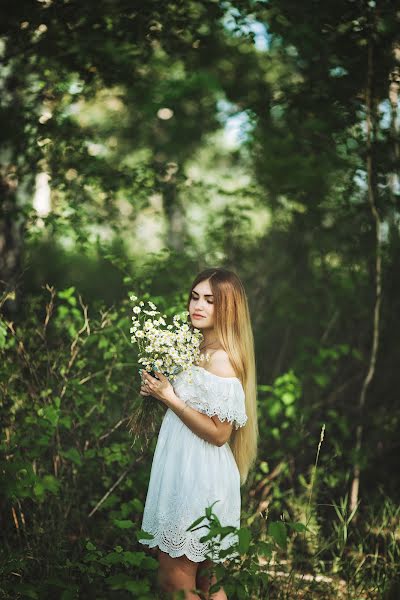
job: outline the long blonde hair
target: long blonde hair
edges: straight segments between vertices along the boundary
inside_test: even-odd
[[[187,304],[188,311],[193,289],[200,281],[208,280],[214,297],[214,331],[219,342],[228,355],[236,374],[241,381],[245,394],[245,406],[248,419],[245,426],[241,427],[237,430],[234,428],[229,442],[240,473],[241,484],[244,484],[257,455],[258,432],[256,366],[254,348],[254,341],[250,315],[247,298],[243,285],[237,274],[232,271],[218,267],[205,269],[197,275],[192,284]]]

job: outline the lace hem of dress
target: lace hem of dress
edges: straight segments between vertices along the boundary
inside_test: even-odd
[[[221,563],[239,556],[237,552],[232,551],[228,556],[221,558],[212,555],[212,549],[210,545],[202,543],[190,536],[182,538],[179,534],[172,536],[170,530],[159,530],[155,532],[147,532],[153,534],[153,539],[139,539],[139,543],[149,546],[151,548],[157,547],[162,551],[174,558],[179,557],[184,555],[193,562],[200,562],[211,558],[214,563]],[[228,539],[224,538],[220,543],[220,548],[226,550],[231,546]]]
[[[222,421],[228,421],[235,424],[236,429],[245,425],[248,419],[245,409],[245,396],[243,388],[238,379],[234,378],[220,378],[201,368],[191,372],[191,377],[185,376],[176,383],[174,387],[179,396],[194,408],[210,416],[216,415]]]
[[[230,407],[225,407],[220,405],[214,406],[203,400],[199,402],[191,398],[188,402],[191,406],[200,412],[206,414],[210,417],[217,416],[221,422],[227,421],[234,424],[236,430],[245,425],[248,419],[247,415],[242,411],[234,409]]]

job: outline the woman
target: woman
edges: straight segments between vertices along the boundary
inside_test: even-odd
[[[207,593],[215,578],[206,577],[204,569],[224,559],[212,561],[206,557],[208,546],[198,541],[208,530],[186,531],[193,521],[205,514],[205,508],[215,502],[213,510],[223,525],[240,526],[240,485],[244,483],[256,456],[258,431],[256,400],[256,380],[253,336],[246,294],[239,278],[234,272],[220,268],[207,268],[195,278],[190,291],[187,308],[193,328],[199,329],[203,335],[200,351],[208,353],[210,359],[202,365],[192,365],[189,372],[180,372],[172,385],[162,373],[156,372],[158,379],[143,370],[140,395],[152,395],[168,407],[161,426],[154,455],[143,518],[142,529],[153,535],[153,539],[141,539],[141,543],[158,548],[159,568],[159,583],[164,591],[185,590],[185,598],[193,600],[199,598],[194,589]],[[226,600],[226,592],[221,588],[211,596],[215,600]],[[222,548],[229,548],[233,542],[228,535],[221,543]]]

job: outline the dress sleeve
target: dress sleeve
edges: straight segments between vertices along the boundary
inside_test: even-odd
[[[195,408],[211,417],[215,415],[222,421],[227,421],[233,424],[236,429],[245,425],[248,419],[245,409],[245,393],[241,383],[238,379],[228,379],[225,382],[222,377],[221,380],[203,382],[205,393],[202,398],[197,401],[193,398],[190,403]]]

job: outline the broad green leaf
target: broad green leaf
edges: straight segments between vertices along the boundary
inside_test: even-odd
[[[113,522],[118,528],[123,529],[128,529],[134,527],[134,522],[130,520],[122,520],[114,519]]]
[[[144,539],[145,539],[149,540],[154,538],[155,537],[151,534],[142,530],[141,530],[137,532],[136,531],[136,536],[137,540]]]
[[[60,451],[61,456],[62,456],[77,465],[80,466],[82,465],[82,459],[77,449],[73,447],[66,450],[64,450]]]
[[[251,534],[249,529],[247,528],[241,528],[238,532],[238,539],[239,541],[238,545],[240,554],[245,554],[247,551],[249,547],[251,539]]]
[[[287,542],[287,535],[286,528],[285,524],[281,521],[277,521],[273,522],[269,522],[268,529],[268,533],[274,540],[282,549],[286,550]]]

